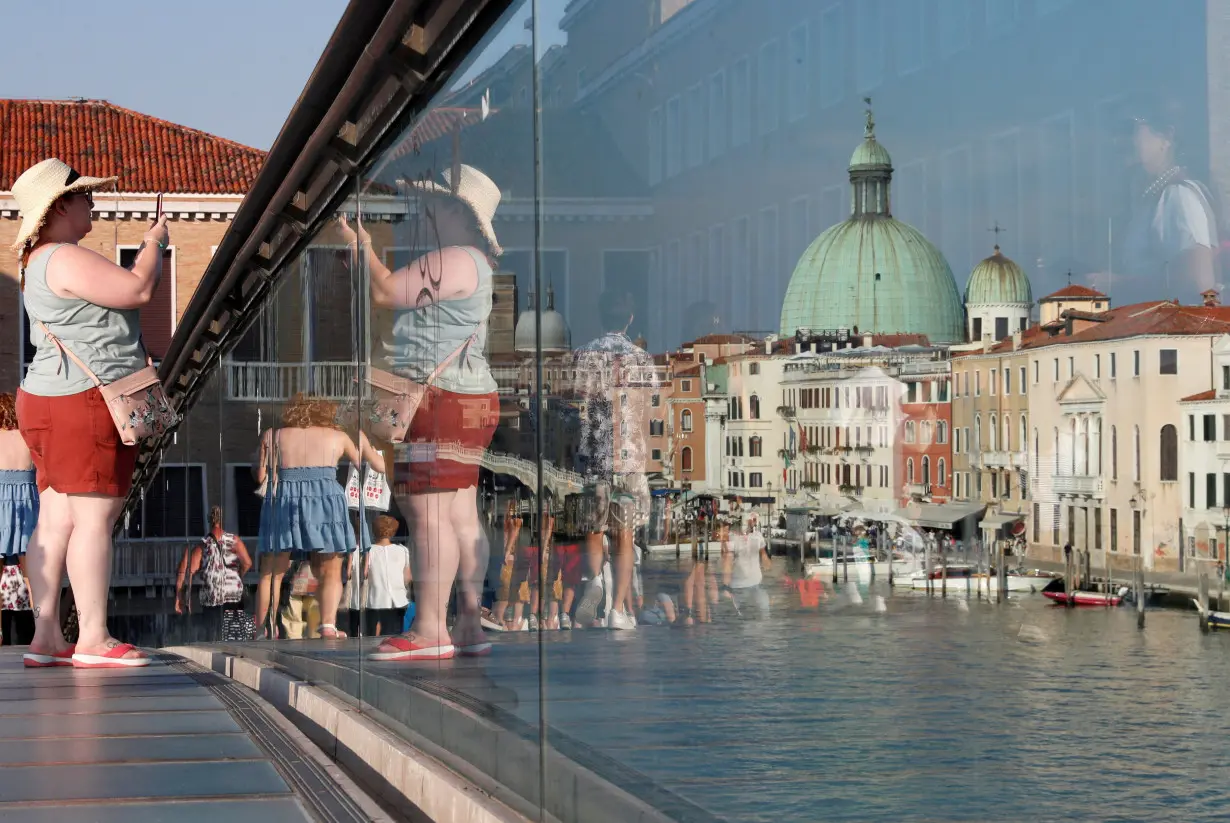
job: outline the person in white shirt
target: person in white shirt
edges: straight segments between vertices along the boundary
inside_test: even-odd
[[[1194,171],[1185,166],[1181,133],[1185,118],[1176,100],[1139,100],[1133,107],[1130,125],[1132,152],[1139,176],[1135,197],[1130,199],[1131,216],[1124,230],[1115,222],[1115,236],[1122,239],[1113,275],[1104,272],[1090,276],[1090,284],[1115,296],[1119,304],[1148,300],[1178,298],[1182,304],[1193,304],[1206,289],[1219,289],[1219,269],[1226,264],[1220,258],[1220,219],[1215,196]]]
[[[376,519],[373,530],[374,541],[366,560],[365,634],[369,636],[385,636],[399,634],[402,630],[404,614],[409,602],[408,591],[412,583],[412,577],[409,548],[392,542],[400,526],[399,520],[387,515],[381,515]]]
[[[757,517],[753,512],[737,533],[732,533],[728,526],[722,526],[722,583],[720,587],[723,596],[730,598],[736,608],[744,617],[765,619],[769,618],[770,608],[769,596],[762,586],[763,574],[770,566],[766,543],[759,531]]]

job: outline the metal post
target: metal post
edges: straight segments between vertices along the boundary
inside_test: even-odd
[[[932,560],[929,542],[924,541],[923,547],[924,553],[925,592],[930,596],[933,592],[933,588],[931,576],[932,568]]]

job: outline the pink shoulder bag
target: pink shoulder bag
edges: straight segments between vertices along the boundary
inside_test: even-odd
[[[421,404],[428,388],[451,362],[477,339],[478,330],[442,361],[430,374],[423,383],[375,368],[369,368],[368,383],[372,394],[367,416],[369,437],[396,444],[404,441],[411,423]]]
[[[158,436],[181,422],[179,416],[171,407],[151,358],[146,354],[147,367],[109,384],[105,384],[71,351],[54,335],[42,321],[36,321],[46,337],[53,343],[91,379],[99,390],[109,410],[122,442],[127,445],[135,445],[142,440]]]

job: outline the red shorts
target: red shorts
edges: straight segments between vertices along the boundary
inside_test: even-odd
[[[130,490],[139,447],[123,444],[107,407],[97,388],[71,395],[47,397],[17,391],[16,408],[20,432],[32,454],[40,492],[49,488],[64,494],[100,494],[112,497],[125,497]]]
[[[577,543],[560,545],[555,548],[558,560],[563,586],[578,586],[582,581],[582,553],[581,548]]]
[[[396,491],[414,494],[432,491],[464,489],[477,486],[481,459],[491,442],[499,422],[499,398],[497,393],[470,395],[449,392],[430,386],[410,426],[404,447],[398,452],[408,455],[408,460],[400,458],[395,464],[394,482]]]

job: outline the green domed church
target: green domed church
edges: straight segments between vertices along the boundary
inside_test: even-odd
[[[873,116],[869,109],[864,139],[850,159],[851,213],[849,219],[824,231],[805,251],[792,274],[781,313],[781,335],[793,337],[799,329],[858,329],[860,333],[910,333],[926,335],[931,343],[961,343],[966,337],[962,300],[949,265],[940,251],[913,227],[891,217],[891,181],[893,169],[890,154],[875,138]]]
[[[1001,340],[1017,331],[1024,331],[1027,327],[1033,301],[1030,281],[1020,266],[1003,254],[997,243],[992,255],[981,261],[972,271],[965,290],[965,305],[968,324],[968,339],[972,342],[982,342],[987,336],[996,341]]]

